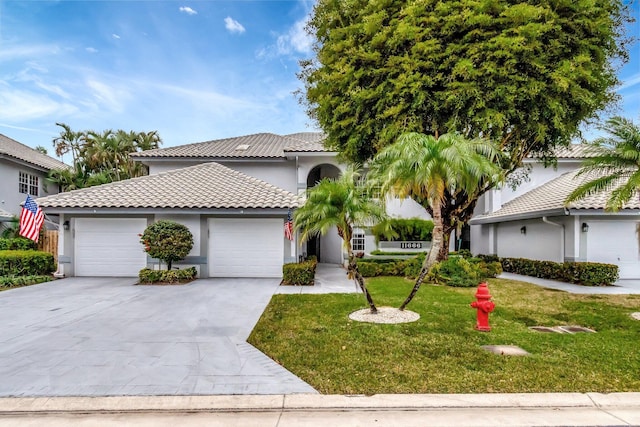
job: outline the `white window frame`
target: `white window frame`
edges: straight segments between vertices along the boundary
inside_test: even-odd
[[[23,194],[28,194],[34,196],[39,196],[39,176],[20,171],[19,174],[19,192]]]
[[[353,252],[364,252],[365,250],[365,234],[364,230],[360,229],[354,229],[351,243]]]

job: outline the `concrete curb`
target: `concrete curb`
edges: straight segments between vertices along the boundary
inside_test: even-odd
[[[595,393],[523,393],[521,394],[418,394],[400,395],[384,394],[369,396],[300,394],[286,395],[227,395],[205,396],[119,396],[97,397],[17,397],[0,398],[0,415],[63,413],[79,413],[83,414],[100,413],[191,412],[253,412],[315,410],[336,410],[341,411],[356,410],[381,411],[485,408],[593,408],[597,409],[618,408],[629,408],[640,411],[640,393],[613,393],[609,394]]]

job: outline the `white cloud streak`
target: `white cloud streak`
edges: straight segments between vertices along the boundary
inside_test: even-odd
[[[179,9],[180,12],[185,13],[189,15],[196,15],[197,13],[197,11],[196,11],[190,7],[186,6],[181,6]]]
[[[640,73],[638,73],[634,75],[623,81],[622,85],[616,90],[620,91],[625,90],[640,84]]]
[[[246,30],[244,26],[240,24],[240,23],[229,16],[224,19],[226,29],[230,32],[232,33],[236,33],[240,34],[245,32]]]

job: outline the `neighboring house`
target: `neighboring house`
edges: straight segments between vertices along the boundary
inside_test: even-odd
[[[45,178],[50,170],[69,168],[66,164],[5,136],[0,133],[0,183],[0,209],[8,214],[18,216],[21,210],[20,204],[24,202],[28,194],[35,198],[58,193],[59,189],[57,185],[46,185]]]
[[[558,168],[544,168],[542,164],[531,161],[530,182],[523,183],[515,191],[508,188],[491,191],[479,200],[475,215],[471,222],[471,251],[475,254],[495,254],[501,257],[517,257],[558,262],[571,261],[589,261],[615,264],[619,266],[621,279],[640,279],[640,264],[638,227],[640,223],[640,203],[636,197],[618,213],[605,212],[604,208],[608,195],[607,193],[590,196],[565,207],[565,198],[578,186],[585,182],[586,176],[575,177],[582,159],[589,155],[584,145],[575,145],[558,151]]]

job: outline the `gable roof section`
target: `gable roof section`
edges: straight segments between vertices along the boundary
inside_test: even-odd
[[[322,144],[318,141],[320,137],[312,133],[294,134],[300,136],[300,138],[282,136],[270,133],[260,133],[251,135],[215,140],[147,151],[130,154],[132,158],[139,160],[152,159],[174,159],[178,158],[187,159],[241,159],[260,158],[283,159],[290,146],[295,147],[295,151],[324,151]]]
[[[16,160],[21,161],[33,166],[38,169],[42,169],[48,171],[54,169],[66,169],[70,167],[59,160],[44,154],[43,154],[36,150],[10,138],[0,134],[0,157],[6,157],[12,160]]]
[[[470,221],[471,224],[493,223],[530,218],[537,218],[548,215],[559,214],[565,214],[565,201],[568,195],[577,187],[594,178],[596,174],[588,174],[577,176],[577,171],[572,171],[564,174],[506,203],[497,211],[489,214],[477,216]],[[582,211],[582,215],[604,210],[610,192],[602,192],[568,204],[566,209]],[[636,197],[624,206],[622,211],[640,210],[640,200]]]
[[[57,194],[37,199],[37,203],[44,208],[58,209],[137,208],[160,209],[231,209],[236,208],[247,209],[290,208],[297,207],[300,200],[296,195],[267,183],[216,163],[206,163],[147,176]]]

